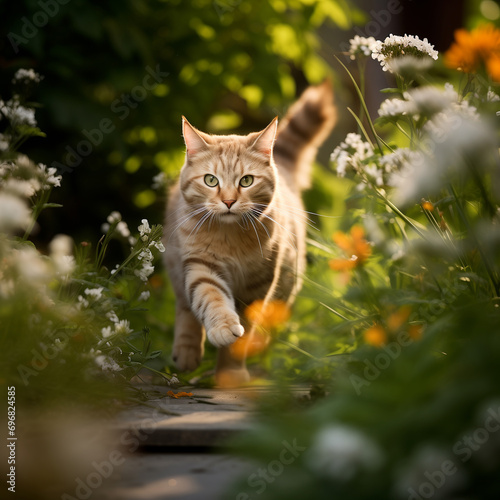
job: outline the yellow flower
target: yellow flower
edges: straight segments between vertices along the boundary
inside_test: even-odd
[[[343,271],[350,270],[363,264],[372,255],[371,247],[364,237],[365,235],[363,228],[360,226],[356,225],[351,228],[349,235],[338,231],[334,233],[332,237],[336,245],[344,251],[350,257],[346,259],[332,259],[329,263],[331,269],[335,271]]]
[[[387,343],[387,334],[384,328],[379,324],[374,324],[373,326],[367,329],[364,333],[364,339],[367,344],[377,347],[381,347]]]
[[[500,82],[500,30],[492,25],[488,24],[477,28],[469,32],[464,29],[455,30],[455,41],[445,54],[444,59],[445,63],[448,67],[457,69],[469,73],[476,72],[483,63],[491,78]]]
[[[252,324],[256,324],[264,329],[271,329],[281,325],[288,321],[291,314],[290,309],[285,302],[278,300],[273,300],[266,303],[262,300],[256,300],[245,309],[245,316]]]

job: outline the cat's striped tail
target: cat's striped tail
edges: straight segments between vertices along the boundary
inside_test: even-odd
[[[311,165],[316,155],[318,148],[328,136],[336,121],[336,109],[334,103],[331,82],[327,80],[320,85],[307,88],[297,102],[293,104],[279,126],[276,140],[273,149],[273,153],[276,164],[290,177],[294,187],[299,190],[307,189],[310,185],[310,175]]]

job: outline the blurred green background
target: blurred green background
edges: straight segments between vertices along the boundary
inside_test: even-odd
[[[45,77],[33,99],[42,104],[37,116],[40,127],[48,137],[31,139],[25,146],[26,153],[40,162],[68,164],[68,150],[83,151],[79,165],[64,174],[63,186],[54,196],[54,201],[64,205],[64,209],[44,212],[40,221],[41,231],[35,236],[43,245],[59,232],[71,233],[77,240],[94,238],[96,230],[112,210],[119,210],[133,227],[144,217],[155,222],[162,222],[164,195],[151,189],[152,177],[162,169],[174,178],[183,162],[183,145],[180,129],[181,116],[185,115],[194,125],[213,133],[245,133],[263,128],[275,114],[282,117],[289,105],[306,86],[318,82],[339,69],[333,57],[343,51],[350,36],[357,34],[382,38],[391,32],[413,32],[433,40],[439,50],[445,50],[451,41],[454,28],[464,25],[468,11],[479,12],[479,4],[494,10],[491,1],[457,2],[359,1],[358,6],[346,0],[163,0],[106,0],[99,2],[84,0],[25,0],[10,2],[3,0],[2,5],[0,49],[0,95],[7,100],[12,76],[19,67],[32,67]],[[354,125],[349,115],[341,112],[340,125],[322,153],[322,163],[326,164],[328,155]],[[340,111],[355,100],[344,73],[335,80]],[[149,68],[163,73],[148,90],[143,84]],[[374,71],[373,107],[377,105],[380,71]],[[104,134],[95,131],[105,119],[110,120]],[[86,130],[96,144],[89,147]],[[429,7],[436,14],[429,18]]]

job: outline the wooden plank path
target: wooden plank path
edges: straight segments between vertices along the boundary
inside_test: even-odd
[[[131,443],[128,457],[115,473],[113,483],[103,491],[105,500],[152,500],[169,499],[182,500],[220,500],[234,479],[255,472],[256,464],[248,460],[232,457],[223,447],[231,437],[251,429],[254,424],[255,413],[255,399],[274,390],[266,387],[221,390],[215,389],[181,388],[173,392],[185,391],[194,393],[192,397],[172,398],[167,396],[168,387],[155,387],[148,386],[147,390],[156,389],[158,397],[147,402],[147,406],[139,405],[120,414],[116,427],[122,442]],[[297,394],[308,392],[304,389]]]

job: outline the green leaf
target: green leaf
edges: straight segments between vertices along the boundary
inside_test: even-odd
[[[400,90],[397,88],[385,88],[379,91],[382,93],[400,93]]]

